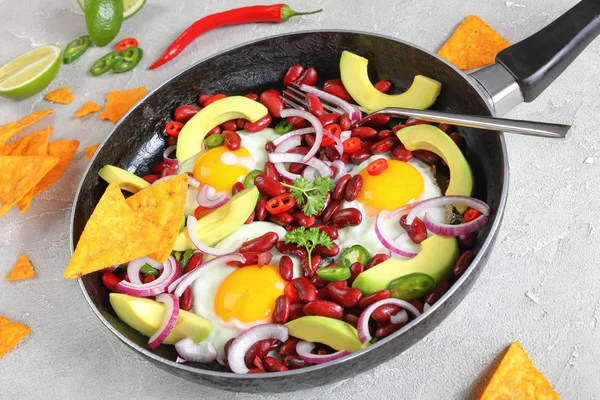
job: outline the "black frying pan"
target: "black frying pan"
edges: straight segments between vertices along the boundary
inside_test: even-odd
[[[339,77],[339,58],[343,50],[349,50],[368,58],[372,81],[383,79],[391,80],[396,88],[407,88],[415,75],[422,74],[441,81],[443,88],[434,108],[438,110],[483,115],[501,115],[523,101],[532,101],[559,75],[600,31],[600,0],[584,0],[540,32],[500,53],[495,64],[468,76],[431,53],[396,39],[373,34],[345,31],[318,31],[281,35],[243,45],[202,61],[176,76],[150,94],[123,119],[104,142],[90,164],[80,185],[73,208],[71,247],[75,246],[88,219],[107,185],[98,177],[99,168],[107,164],[117,165],[139,175],[149,174],[148,166],[159,160],[166,146],[162,130],[177,105],[195,102],[199,93],[243,94],[281,86],[281,79],[289,66],[296,63],[316,67],[322,80]],[[91,307],[105,325],[126,344],[151,360],[159,367],[189,380],[231,391],[268,392],[292,391],[334,382],[371,368],[400,354],[429,333],[456,307],[473,285],[488,258],[502,219],[508,187],[508,169],[506,148],[502,134],[465,129],[460,130],[468,145],[467,157],[473,169],[476,182],[475,196],[487,202],[493,208],[490,220],[479,236],[479,242],[475,249],[477,256],[467,271],[433,307],[399,331],[364,350],[327,364],[279,373],[240,375],[229,373],[217,365],[183,365],[175,363],[176,355],[173,346],[161,346],[153,351],[147,349],[147,338],[130,328],[116,317],[108,302],[108,294],[101,282],[99,273],[84,276],[80,281],[83,292]]]

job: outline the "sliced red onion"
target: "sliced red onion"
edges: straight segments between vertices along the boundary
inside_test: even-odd
[[[350,138],[351,136],[351,130],[346,130],[348,131],[343,131],[340,135],[340,139],[342,142]]]
[[[153,268],[158,270],[162,270],[164,265],[156,261],[149,257],[143,257],[143,258],[146,263],[147,264]]]
[[[233,244],[231,247],[220,249],[208,246],[199,240],[196,230],[197,220],[192,214],[187,217],[187,229],[188,235],[191,241],[195,246],[199,250],[203,253],[211,255],[216,256],[224,255],[232,253],[240,247],[248,238],[243,238],[238,242]]]
[[[274,151],[276,153],[287,153],[288,151],[301,145],[302,139],[300,136],[292,136],[294,137],[290,137],[283,141],[278,144]]]
[[[207,209],[212,210],[217,208],[225,204],[229,199],[229,197],[222,193],[217,194],[215,189],[211,186],[204,184],[200,189],[197,194],[196,199],[198,204],[203,207]]]
[[[411,225],[417,215],[431,208],[440,206],[453,205],[463,205],[477,210],[481,212],[483,216],[489,216],[490,208],[486,203],[478,199],[466,196],[459,196],[454,195],[450,196],[441,196],[425,200],[418,203],[414,204],[407,216],[406,224]]]
[[[339,154],[342,155],[344,151],[342,141],[337,137],[325,129],[323,131],[323,135],[333,140],[334,142],[334,147]]]
[[[140,270],[142,266],[146,264],[145,258],[139,258],[129,262],[127,268],[127,275],[129,282],[134,284],[141,285],[143,284],[140,278]]]
[[[168,147],[163,153],[163,158],[164,162],[170,165],[178,165],[178,160],[176,159],[169,158],[169,155],[174,151],[175,151],[177,146],[175,145]]]
[[[321,145],[324,130],[322,125],[318,118],[309,112],[303,110],[293,109],[285,109],[281,111],[281,117],[284,118],[295,116],[303,118],[311,124],[315,129],[315,141],[313,145],[307,154],[303,158],[304,161],[307,161],[314,157]]]
[[[200,187],[201,183],[201,182],[192,176],[190,175],[188,175],[188,185],[196,189]]]
[[[166,310],[165,317],[161,326],[149,339],[148,346],[151,350],[157,347],[168,337],[175,325],[179,315],[179,299],[171,294],[162,293],[156,296],[156,301],[164,303],[166,306]]]
[[[426,228],[433,233],[442,236],[457,236],[469,234],[484,227],[488,220],[488,216],[482,214],[482,215],[471,221],[457,225],[446,224],[433,221],[428,218],[428,214],[425,214],[424,221]]]
[[[179,364],[183,364],[187,362],[188,361],[178,356],[177,357],[175,362]]]
[[[267,265],[271,262],[273,255],[269,251],[267,251],[260,253],[257,257],[257,266],[260,267],[264,267],[262,266]]]
[[[338,159],[338,160],[333,161],[331,165],[335,167],[337,171],[334,178],[334,182],[337,183],[337,182],[340,178],[346,174],[346,164],[342,161]]]
[[[333,174],[331,170],[328,165],[321,160],[316,158],[309,159],[308,161],[304,161],[303,156],[299,154],[290,154],[272,153],[268,155],[270,161],[274,163],[276,167],[278,163],[292,162],[305,164],[310,166],[316,168],[319,174],[323,177],[331,177]],[[295,175],[294,179],[300,175],[292,174],[290,175]]]
[[[398,314],[393,315],[389,318],[391,323],[396,324],[404,323],[408,321],[408,314],[406,310],[402,310],[397,313]]]
[[[303,84],[301,84],[300,89],[308,93],[313,93],[318,97],[341,108],[341,109],[347,113],[351,120],[359,120],[362,116],[361,112],[356,107],[342,99],[338,97],[318,89],[314,87]]]
[[[301,176],[311,181],[315,179],[316,173],[317,172],[316,168],[309,166],[307,166],[303,171]]]
[[[229,349],[227,358],[229,366],[233,373],[244,374],[249,373],[249,369],[246,367],[245,360],[245,356],[250,347],[260,340],[271,339],[276,339],[284,343],[289,337],[289,333],[288,329],[285,325],[275,324],[263,324],[251,328],[242,333],[233,341]]]
[[[203,342],[196,344],[191,338],[187,337],[175,343],[175,348],[180,357],[185,361],[204,363],[209,363],[216,360],[218,353],[215,345],[211,342]]]
[[[341,350],[331,354],[319,355],[310,353],[316,348],[314,343],[300,340],[296,346],[296,351],[299,357],[303,360],[307,362],[316,364],[329,362],[340,358],[348,354],[348,350]]]
[[[375,233],[378,239],[386,249],[393,253],[403,257],[412,258],[418,254],[413,252],[402,249],[395,243],[386,238],[382,231],[381,227],[384,219],[388,218],[389,211],[383,210],[379,214],[376,220],[375,227]]]
[[[230,254],[218,257],[217,257],[202,264],[202,268],[198,267],[182,276],[173,293],[176,297],[180,297],[187,288],[197,279],[200,274],[200,272],[204,267],[208,267],[215,264],[224,265],[230,262],[245,262],[245,258],[240,254]]]
[[[423,312],[425,312],[430,308],[432,307],[429,305],[430,304],[425,302],[423,306]]]
[[[158,278],[153,281],[146,284],[128,282],[124,280],[117,284],[116,289],[119,293],[123,293],[129,295],[139,297],[144,297],[155,296],[165,292],[168,286],[176,280],[180,275],[180,269],[179,264],[172,254],[163,265],[163,272]]]
[[[305,128],[294,130],[275,139],[271,142],[276,146],[277,146],[282,143],[289,138],[298,136],[311,133],[315,133],[315,128],[311,127],[307,127],[309,128]]]
[[[378,307],[386,304],[390,304],[397,305],[410,312],[416,317],[417,317],[421,314],[418,309],[408,302],[400,299],[392,298],[388,298],[376,302],[367,307],[361,314],[357,325],[358,337],[362,344],[366,343],[370,341],[372,337],[369,331],[369,322],[371,315]]]

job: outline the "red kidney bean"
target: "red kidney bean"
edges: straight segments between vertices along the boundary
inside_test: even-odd
[[[260,131],[267,127],[271,124],[272,120],[272,118],[270,114],[266,115],[255,122],[253,122],[247,121],[244,126],[244,130],[245,130],[252,133]]]
[[[290,166],[289,171],[292,173],[301,175],[302,173],[306,167],[306,165],[298,163],[291,163]]]
[[[453,126],[449,124],[444,123],[439,125],[439,129],[446,133],[446,134],[450,134],[453,128]]]
[[[189,272],[195,269],[202,264],[203,260],[203,253],[199,252],[195,252],[190,258],[183,272],[184,274]]]
[[[334,302],[339,304],[345,308],[351,308],[356,306],[362,298],[362,293],[359,289],[353,288],[339,288],[335,285],[331,284],[328,284],[327,287],[329,299]]]
[[[367,121],[364,122],[365,125],[373,127],[382,127],[390,123],[390,117],[389,115],[381,114],[371,116]]]
[[[453,267],[453,275],[457,278],[461,276],[466,270],[470,264],[471,261],[473,257],[473,255],[472,251],[468,250],[467,250],[459,256]]]
[[[252,368],[254,366],[254,362],[255,358],[262,360],[269,352],[278,348],[280,343],[277,339],[265,339],[256,342],[250,347],[246,353],[245,358],[245,363],[248,368]]]
[[[265,175],[270,178],[276,180],[280,179],[279,178],[279,174],[275,166],[272,162],[268,161],[267,161],[264,166]]]
[[[222,130],[227,131],[227,130],[232,131],[236,131],[238,128],[236,120],[230,120],[225,122],[220,125],[222,129]]]
[[[294,287],[293,283],[290,281],[285,285],[284,290],[284,295],[288,297],[292,303],[299,302],[298,293]]]
[[[373,139],[377,137],[378,133],[376,129],[370,127],[364,126],[358,126],[360,127],[356,127],[351,130],[351,137],[356,137],[364,141]]]
[[[275,179],[270,177],[265,174],[260,174],[256,176],[254,181],[255,185],[260,193],[268,197],[275,197],[281,194],[287,193],[285,187],[279,182]]]
[[[174,168],[172,167],[165,167],[161,173],[161,177],[163,177],[173,175],[174,171]]]
[[[295,82],[300,78],[304,71],[304,67],[302,65],[296,64],[290,67],[286,73],[283,79],[283,85],[287,87],[288,86]]]
[[[168,136],[167,137],[167,145],[170,146],[176,145],[178,141],[178,137]]]
[[[321,256],[317,255],[312,255],[311,260],[311,265],[309,265],[307,256],[300,259],[300,266],[303,277],[310,278],[314,276],[315,272],[322,260]]]
[[[287,244],[283,241],[278,241],[275,246],[277,250],[281,253],[291,255],[300,258],[306,258],[307,254],[306,249],[297,246],[293,244]]]
[[[350,102],[353,100],[351,96],[342,84],[331,83],[331,81],[326,81],[323,87],[324,91],[341,99],[345,101]]]
[[[217,134],[221,133],[221,129],[220,126],[217,126],[212,129],[206,134],[206,137],[209,137],[213,135],[213,134]]]
[[[276,300],[274,309],[272,315],[272,322],[276,324],[285,324],[288,320],[290,312],[290,307],[291,301],[284,295],[280,295]]]
[[[385,323],[387,324],[380,324],[375,331],[374,336],[377,338],[384,338],[388,336],[402,328],[405,324],[406,323],[395,324],[389,323]]]
[[[205,102],[211,97],[205,94],[201,94],[198,98],[198,100],[197,101],[200,106],[204,106]]]
[[[370,146],[370,150],[372,154],[381,154],[386,153],[390,151],[399,144],[399,139],[394,136],[389,137],[379,141]]]
[[[293,217],[288,213],[283,213],[272,215],[269,217],[271,221],[278,224],[282,226],[285,226],[289,224],[293,221]]]
[[[307,367],[312,365],[314,365],[303,360],[297,356],[289,355],[291,356],[288,356],[284,357],[283,361],[286,366],[290,369],[299,369]]]
[[[255,217],[255,211],[252,211],[252,212],[248,218],[245,222],[245,224],[249,224],[253,222]]]
[[[323,207],[317,212],[316,216],[317,218],[321,218],[322,215],[327,207],[328,207],[332,200],[331,197],[331,192],[326,193],[326,197],[323,203]]]
[[[386,254],[380,253],[377,254],[376,254],[371,258],[367,264],[366,269],[369,269],[385,261],[390,258],[390,256]]]
[[[412,151],[413,156],[426,163],[427,164],[431,165],[435,165],[439,164],[441,160],[439,156],[431,151],[419,149],[417,150]]]
[[[263,252],[271,250],[271,249],[279,239],[279,235],[274,232],[268,232],[249,241],[244,242],[241,246],[238,251],[241,252],[247,252],[252,251]]]
[[[455,143],[459,148],[462,148],[464,144],[464,139],[460,134],[456,132],[453,132],[449,134],[449,136]]]
[[[116,286],[122,281],[116,275],[111,272],[105,271],[102,275],[102,281],[105,287],[111,291],[115,292],[116,290]]]
[[[461,251],[469,250],[474,246],[476,239],[476,234],[472,233],[464,235],[462,235],[458,236],[457,239],[458,245]]]
[[[160,178],[160,176],[156,174],[149,174],[143,177],[143,179],[149,183],[151,184]]]
[[[299,339],[295,337],[290,337],[280,346],[279,351],[279,353],[281,357],[285,357],[289,355],[292,355],[296,354],[296,346],[299,341]]]
[[[329,223],[334,214],[339,210],[341,206],[341,202],[339,201],[333,201],[330,205],[326,207],[321,216],[322,222],[326,224]]]
[[[248,252],[240,253],[244,256],[245,260],[244,262],[235,261],[231,261],[226,264],[229,265],[240,267],[253,265],[257,265],[261,266],[269,263],[272,257],[272,254],[268,252],[254,252],[250,251],[252,252]]]
[[[348,280],[349,285],[350,283],[351,285],[354,281],[358,276],[358,275],[364,271],[364,267],[362,263],[358,262],[354,262],[350,267],[351,276]]]
[[[315,225],[316,220],[315,216],[306,216],[302,211],[298,211],[294,213],[293,212],[292,216],[295,222],[299,225],[306,228],[310,228]]]
[[[342,131],[346,131],[350,129],[351,125],[351,121],[348,114],[346,113],[345,113],[340,116],[340,121],[339,123],[342,130]]]
[[[406,125],[402,124],[397,124],[399,125],[395,125],[392,129],[393,132],[396,133],[400,130],[406,127]]]
[[[330,258],[338,255],[340,251],[339,245],[337,243],[333,242],[331,248],[329,249],[322,245],[318,245],[314,247],[313,253],[321,256]]]
[[[275,151],[276,147],[276,145],[271,141],[267,141],[265,144],[265,149],[268,153],[272,153]]]
[[[324,112],[324,109],[322,104],[320,100],[315,94],[311,93],[307,93],[305,97],[305,103],[307,108],[309,112],[318,118],[323,116]]]
[[[305,303],[303,302],[293,302],[290,306],[290,313],[288,318],[288,322],[301,317],[304,316],[303,307]]]
[[[390,298],[391,293],[387,290],[380,290],[362,298],[359,302],[359,307],[360,309],[364,309],[370,305],[376,302],[381,300]]]
[[[382,93],[386,93],[390,90],[391,84],[391,82],[386,80],[382,80],[378,81],[373,85],[376,89]]]
[[[323,115],[319,117],[319,120],[324,127],[330,124],[335,123],[339,123],[340,118],[340,114],[335,113],[332,113],[328,114],[323,114]]]
[[[364,148],[350,155],[350,161],[355,164],[358,164],[370,158],[372,154],[368,148]]]
[[[323,232],[329,236],[332,240],[336,240],[339,236],[339,232],[337,228],[320,224],[315,226],[321,231],[322,232]]]
[[[343,228],[349,226],[354,226],[359,225],[362,221],[362,213],[358,209],[354,208],[347,208],[336,211],[331,218],[331,224],[337,228]]]
[[[204,101],[203,106],[206,107],[214,102],[222,99],[227,97],[226,95],[222,94],[217,94],[210,97]]]
[[[256,204],[254,212],[256,217],[259,221],[263,221],[267,218],[268,213],[266,209],[266,203],[267,199],[263,197]]]
[[[356,328],[358,325],[358,323],[359,317],[353,314],[349,313],[344,313],[343,317],[342,318],[343,321],[346,322]]]
[[[236,182],[232,187],[232,194],[234,194],[234,195],[239,192],[243,190],[244,190],[244,186],[242,182]]]
[[[191,287],[187,287],[180,298],[179,306],[180,304],[180,309],[187,311],[191,310],[193,306],[193,293]]]
[[[412,224],[408,225],[406,221],[407,219],[407,215],[403,215],[400,219],[400,224],[406,231],[408,235],[413,242],[418,244],[427,239],[427,230],[425,225],[423,221],[419,218],[415,218]]]
[[[380,323],[389,323],[391,316],[396,314],[403,309],[402,307],[392,304],[386,304],[380,306],[375,309],[371,316],[371,318]]]
[[[320,300],[330,300],[328,295],[328,291],[326,287],[322,287],[318,289],[318,294],[317,299]]]
[[[412,153],[408,150],[401,144],[396,147],[392,152],[392,157],[393,159],[405,162],[409,161],[412,157]]]
[[[352,178],[350,174],[346,174],[340,178],[336,184],[333,190],[332,198],[334,201],[338,201],[343,199],[345,194],[346,187],[348,183]]]
[[[243,96],[252,100],[257,101],[258,101],[259,97],[256,93],[248,93]]]
[[[422,301],[416,299],[409,302],[410,303],[421,313],[423,313],[423,305]],[[409,314],[409,318],[411,317],[411,313],[407,313]]]
[[[325,299],[320,298],[319,294],[321,289],[325,287],[327,285],[328,281],[326,281],[321,278],[317,275],[316,274],[310,278],[311,283],[317,287],[318,291],[317,299],[319,300],[323,300]]]
[[[309,86],[315,86],[318,80],[318,74],[316,70],[312,67],[311,67],[307,69],[306,69],[302,75],[300,77],[297,82],[299,84],[305,84]]]
[[[351,163],[350,162],[350,154],[346,153],[344,153],[340,158],[341,161],[345,164]]]
[[[341,306],[333,302],[325,300],[316,300],[306,304],[303,308],[304,314],[310,316],[320,316],[337,319],[341,319],[343,315],[344,310]]]
[[[316,300],[318,294],[317,289],[310,280],[305,277],[299,277],[301,278],[296,278],[292,280],[294,287],[298,293],[298,298],[302,301],[306,302],[310,302]]]
[[[298,128],[305,124],[305,122],[304,118],[296,116],[292,117],[288,117],[287,121],[290,124],[297,128]]]
[[[237,129],[243,129],[247,121],[248,120],[243,119],[239,118],[241,119],[237,119],[236,122]]]
[[[293,278],[293,263],[290,257],[285,255],[281,257],[279,264],[279,271],[280,275],[283,279],[287,281],[291,281]]]
[[[429,122],[417,119],[410,118],[406,120],[405,125],[408,126],[412,126],[422,124],[429,124]]]
[[[179,105],[175,110],[174,115],[175,121],[179,122],[184,123],[190,120],[201,108],[195,105]]]
[[[395,135],[393,132],[394,131],[389,130],[385,129],[387,130],[383,130],[379,131],[378,135],[378,139],[380,140],[385,139],[389,137],[391,137]]]
[[[167,163],[160,161],[162,162],[158,162],[151,167],[151,171],[155,174],[156,174],[160,175],[164,169],[170,166],[171,165]]]
[[[344,194],[344,198],[348,201],[353,201],[357,199],[359,195],[363,185],[363,178],[359,173],[351,178],[345,188]]]
[[[241,146],[241,138],[239,134],[237,132],[229,130],[225,130],[222,134],[225,142],[225,146],[226,146],[228,150],[233,151],[238,150]]]
[[[271,90],[267,90],[262,93],[259,98],[260,103],[264,105],[269,111],[271,115],[277,118],[281,118],[281,112],[284,108],[284,103],[279,97],[278,92]]]
[[[309,147],[305,146],[300,146],[289,150],[288,153],[293,154],[299,154],[303,155],[307,154],[310,149]]]
[[[334,147],[335,146],[326,146],[321,149],[322,154],[330,161],[334,161],[340,158],[340,154],[338,152]]]
[[[280,372],[287,371],[288,369],[282,361],[276,358],[272,357],[265,357],[262,361],[266,371],[271,372]]]

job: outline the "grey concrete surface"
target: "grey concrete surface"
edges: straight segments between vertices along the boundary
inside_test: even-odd
[[[76,64],[64,67],[49,89],[69,85],[77,99],[69,106],[48,104],[39,95],[19,103],[0,98],[0,125],[40,108],[54,108],[52,139],[79,139],[82,145],[73,163],[59,182],[34,201],[27,216],[13,210],[0,221],[0,275],[6,275],[21,252],[28,255],[38,271],[38,278],[13,284],[0,279],[0,314],[32,326],[31,337],[0,361],[0,399],[185,399],[190,398],[291,399],[343,398],[474,399],[481,390],[499,355],[512,340],[521,342],[564,399],[599,399],[600,385],[600,304],[599,233],[600,209],[599,72],[600,40],[595,41],[535,103],[521,105],[507,116],[573,124],[571,135],[563,142],[520,136],[507,136],[511,168],[510,194],[505,218],[495,250],[479,281],[458,309],[429,336],[403,354],[369,372],[332,385],[286,395],[258,395],[234,394],[189,383],[158,369],[128,349],[102,325],[89,308],[75,281],[64,281],[61,276],[69,258],[68,225],[73,196],[87,161],[82,148],[102,140],[113,126],[92,116],[80,120],[72,118],[76,109],[88,99],[103,104],[108,89],[132,88],[144,84],[151,90],[196,60],[249,40],[302,29],[347,28],[382,33],[412,42],[435,52],[462,18],[471,13],[481,16],[513,43],[535,32],[575,4],[576,0],[440,0],[330,1],[292,2],[295,8],[325,7],[325,12],[279,25],[248,25],[221,29],[202,36],[172,63],[154,72],[139,67],[132,73],[94,78],[85,73],[91,62],[107,50],[94,48]],[[0,0],[0,65],[37,45],[53,43],[63,46],[86,31],[83,16],[75,0]],[[145,65],[157,57],[180,30],[202,15],[248,4],[242,0],[212,1],[149,1],[140,14],[124,22],[120,38],[135,36],[145,50]]]

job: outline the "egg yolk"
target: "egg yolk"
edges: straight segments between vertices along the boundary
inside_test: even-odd
[[[280,277],[278,266],[267,265],[260,267],[255,265],[242,267],[227,276],[218,289],[215,298],[215,312],[225,322],[236,319],[242,322],[259,322],[270,318],[277,298],[282,295],[286,282]]]
[[[209,150],[200,155],[194,166],[193,173],[194,178],[198,179],[201,183],[210,185],[218,192],[230,194],[232,186],[248,173],[248,169],[244,165],[235,164],[236,159],[251,157],[247,149],[243,148],[233,151],[228,150],[225,146],[220,146]]]
[[[399,208],[417,199],[422,193],[424,189],[424,184],[422,176],[418,170],[409,164],[401,161],[393,160],[388,160],[388,168],[381,174],[374,176],[369,175],[365,168],[359,173],[363,178],[363,185],[357,200],[364,206],[367,213],[374,215],[383,210],[391,210]]]

